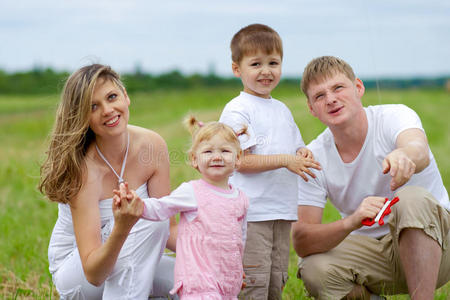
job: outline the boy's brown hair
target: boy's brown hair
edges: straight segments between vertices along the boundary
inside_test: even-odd
[[[322,56],[314,59],[308,63],[304,70],[302,77],[301,84],[301,88],[304,94],[308,97],[307,93],[310,83],[320,83],[321,81],[334,75],[340,73],[344,74],[344,75],[353,82],[356,78],[352,68],[348,63],[341,59],[337,57],[331,56]]]
[[[281,38],[275,30],[266,25],[260,24],[251,24],[239,30],[233,37],[230,45],[232,56],[232,62],[239,64],[244,56],[262,51],[266,54],[270,54],[274,52],[280,54],[281,58],[283,57],[283,50]]]

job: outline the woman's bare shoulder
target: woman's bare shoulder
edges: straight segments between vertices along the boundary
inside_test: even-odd
[[[134,139],[133,143],[137,143],[141,145],[142,146],[152,145],[154,147],[159,147],[166,148],[167,146],[165,141],[161,135],[154,131],[149,129],[137,126],[132,125],[128,125],[128,127]]]

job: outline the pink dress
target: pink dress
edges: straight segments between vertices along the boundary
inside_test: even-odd
[[[198,215],[193,221],[189,222],[185,215],[181,213],[177,240],[174,289],[170,293],[178,293],[179,297],[184,300],[193,299],[236,299],[241,289],[243,273],[242,259],[243,253],[242,227],[248,207],[248,199],[241,191],[236,198],[227,198],[219,195],[227,193],[227,191],[213,186],[202,180],[190,181],[193,187],[198,207]]]

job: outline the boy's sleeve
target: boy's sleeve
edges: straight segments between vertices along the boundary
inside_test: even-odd
[[[296,151],[297,151],[301,148],[306,147],[306,146],[301,135],[299,128],[294,121],[294,124],[296,128],[296,134],[295,139]]]
[[[241,149],[244,150],[248,149],[256,145],[256,141],[255,132],[252,126],[250,118],[248,112],[245,111],[244,107],[238,104],[234,104],[229,103],[225,107],[220,117],[219,122],[223,123],[231,127],[236,133],[245,127],[247,127],[246,134],[241,135],[238,137],[241,145]]]
[[[192,186],[188,183],[183,183],[169,195],[161,198],[146,198],[142,199],[144,202],[144,210],[142,218],[153,221],[162,221],[167,219],[179,212],[183,212],[194,211],[197,209],[197,202],[195,198]]]
[[[299,127],[295,121],[291,111],[289,109],[285,104],[283,104],[286,111],[286,115],[288,116],[289,124],[292,130],[294,139],[293,141],[293,145],[295,145],[297,151],[301,148],[306,146],[303,140]]]

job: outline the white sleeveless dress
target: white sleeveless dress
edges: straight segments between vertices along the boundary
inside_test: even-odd
[[[62,299],[147,299],[153,290],[153,283],[160,259],[163,253],[169,234],[169,220],[162,222],[156,222],[140,219],[132,229],[122,248],[113,271],[102,286],[96,287],[87,282],[81,264],[74,233],[71,213],[69,204],[58,204],[58,217],[51,236],[48,250],[49,270],[52,275],[54,283]],[[110,234],[114,223],[112,208],[112,198],[99,201],[102,242],[106,240]],[[142,198],[149,198],[146,182],[135,191]],[[158,270],[158,273],[163,272],[171,276],[173,270]],[[174,268],[166,260],[164,268]],[[165,280],[173,282],[173,276]]]

